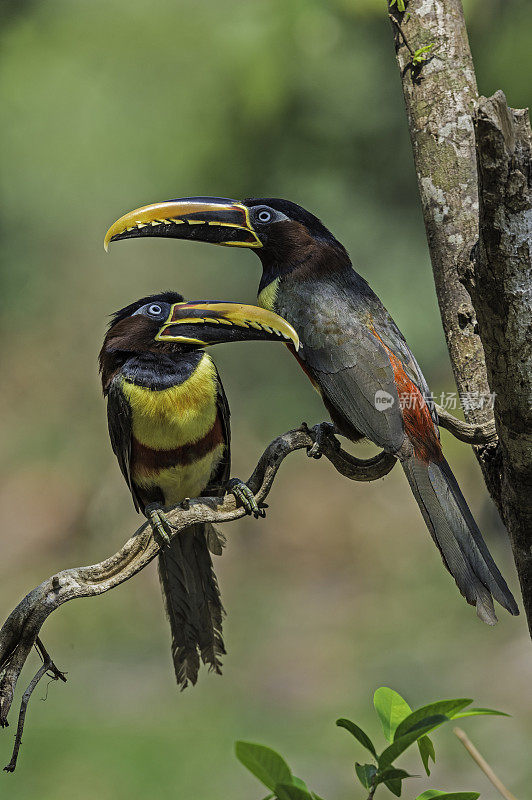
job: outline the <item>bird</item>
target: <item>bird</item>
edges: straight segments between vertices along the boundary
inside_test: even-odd
[[[296,329],[301,347],[290,349],[320,395],[337,431],[354,442],[366,438],[399,460],[428,529],[444,563],[467,602],[476,607],[479,618],[491,626],[497,622],[494,599],[512,615],[520,613],[514,598],[494,561],[446,459],[440,442],[437,413],[425,378],[400,329],[366,280],[356,272],[346,249],[320,219],[296,203],[278,198],[249,198],[242,201],[212,197],[189,197],[143,206],[125,214],[108,229],[104,242],[106,250],[111,241],[143,237],[169,237],[253,249],[262,263],[262,274],[258,289],[258,305],[281,315]]]
[[[112,317],[98,358],[103,392],[107,400],[108,431],[113,449],[137,510],[147,516],[160,545],[158,561],[160,580],[171,631],[173,664],[178,687],[196,684],[200,661],[219,674],[225,649],[222,634],[222,618],[224,611],[210,553],[221,555],[224,539],[210,523],[195,524],[170,539],[171,528],[164,511],[193,496],[218,495],[230,490],[246,511],[257,517],[265,514],[244,482],[230,478],[230,412],[224,389],[214,362],[203,348],[216,343],[254,340],[291,341],[297,349],[299,339],[291,326],[275,314],[261,308],[236,303],[186,302],[178,292],[168,291],[141,298],[116,312]]]

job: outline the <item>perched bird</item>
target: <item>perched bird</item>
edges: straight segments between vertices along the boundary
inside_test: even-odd
[[[212,359],[202,348],[211,344],[249,340],[291,341],[297,349],[298,340],[294,329],[276,314],[260,308],[234,303],[183,302],[182,296],[174,292],[165,292],[137,300],[113,315],[99,357],[103,391],[107,399],[108,424],[111,444],[138,511],[142,511],[151,522],[162,545],[159,557],[159,573],[172,635],[172,652],[177,684],[183,688],[196,682],[200,659],[219,674],[224,647],[222,636],[222,605],[210,553],[220,554],[223,541],[211,524],[195,524],[169,541],[170,527],[163,512],[165,508],[176,505],[188,497],[223,494],[225,490],[232,491],[249,513],[264,515],[248,487],[237,479],[230,480],[230,438],[229,409],[223,387]]]
[[[338,431],[354,442],[364,436],[399,459],[426,524],[446,566],[467,602],[476,606],[479,617],[490,625],[496,622],[493,598],[512,614],[518,614],[517,604],[492,558],[448,464],[443,455],[439,437],[438,420],[424,376],[397,325],[366,281],[354,271],[347,251],[318,218],[295,203],[281,199],[255,198],[241,202],[222,198],[191,197],[150,205],[131,211],[112,225],[105,238],[106,249],[110,241],[145,236],[172,237],[254,249],[263,264],[258,296],[259,305],[282,315],[296,329],[302,346],[294,354],[321,397]]]

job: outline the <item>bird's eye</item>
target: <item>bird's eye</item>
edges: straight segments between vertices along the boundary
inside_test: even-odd
[[[270,222],[272,218],[272,216],[271,212],[265,209],[262,210],[257,213],[257,218],[259,222],[264,223]]]
[[[162,313],[162,309],[160,305],[156,304],[153,304],[148,307],[147,311],[150,315],[154,316],[158,316]]]

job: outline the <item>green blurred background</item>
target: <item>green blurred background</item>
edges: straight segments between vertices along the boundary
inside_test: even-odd
[[[0,425],[1,617],[5,616],[26,590],[57,569],[98,560],[115,551],[139,523],[107,439],[105,412],[95,362],[109,313],[145,293],[174,287],[190,298],[254,300],[259,274],[253,253],[160,240],[121,243],[105,255],[101,242],[108,225],[132,206],[188,194],[285,196],[317,212],[345,244],[406,335],[436,393],[454,389],[437,310],[390,31],[382,0],[254,0],[120,1],[3,1],[0,12],[1,189],[2,381]],[[67,685],[40,686],[31,705],[18,772],[0,777],[0,795],[17,800],[179,798],[259,798],[261,789],[234,760],[233,741],[245,737],[284,751],[294,769],[328,800],[354,798],[353,761],[363,755],[333,722],[338,715],[352,716],[377,733],[369,708],[374,688],[390,684],[417,706],[436,697],[464,695],[513,714],[511,719],[472,720],[464,727],[518,797],[528,796],[532,723],[530,644],[523,619],[504,614],[495,630],[482,626],[444,569],[399,469],[375,485],[354,484],[339,477],[328,463],[295,454],[282,467],[266,522],[245,520],[225,529],[229,546],[216,564],[228,613],[225,630],[228,651],[222,678],[203,673],[196,688],[178,695],[172,676],[168,633],[154,566],[106,597],[65,605],[47,624],[43,636],[58,664],[70,673]],[[214,351],[233,411],[234,474],[246,478],[267,441],[288,428],[325,417],[320,402],[284,348],[264,343],[219,347]],[[526,0],[481,0],[466,7],[481,93],[503,87],[512,106],[531,102],[532,8]],[[443,434],[448,457],[490,545],[514,591],[518,590],[509,547],[470,450]],[[496,796],[449,730],[438,735],[438,762],[430,782],[412,781],[405,797],[415,797],[425,786],[482,791],[483,799]],[[0,736],[1,758],[8,762],[14,729],[13,725]],[[420,774],[415,756],[405,765]]]

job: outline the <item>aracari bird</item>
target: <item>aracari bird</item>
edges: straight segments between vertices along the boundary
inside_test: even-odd
[[[426,524],[446,566],[467,602],[476,606],[479,617],[490,625],[496,622],[493,598],[512,614],[518,614],[517,605],[505,581],[494,562],[448,464],[443,455],[439,437],[438,420],[424,376],[397,325],[366,281],[354,270],[347,251],[319,219],[295,203],[280,199],[254,198],[242,202],[221,198],[192,197],[145,206],[123,216],[108,230],[105,241],[106,250],[110,241],[146,236],[169,237],[254,249],[263,264],[258,299],[260,306],[275,311],[293,325],[301,342],[296,358],[320,394],[337,430],[353,442],[365,437],[399,459]]]
[[[220,674],[221,657],[225,652],[222,636],[222,604],[210,553],[220,554],[223,540],[211,524],[196,524],[169,540],[169,526],[163,509],[199,495],[222,495],[226,489],[234,493],[248,513],[264,516],[248,486],[237,479],[230,480],[230,438],[229,407],[216,366],[202,347],[218,343],[248,340],[291,340],[297,349],[299,339],[291,326],[274,313],[261,308],[234,303],[185,302],[179,293],[165,292],[140,299],[117,312],[112,319],[99,356],[103,392],[107,399],[108,426],[112,447],[137,509],[147,516],[160,542],[159,573],[172,635],[172,654],[177,682],[182,689],[196,682],[200,660]]]

